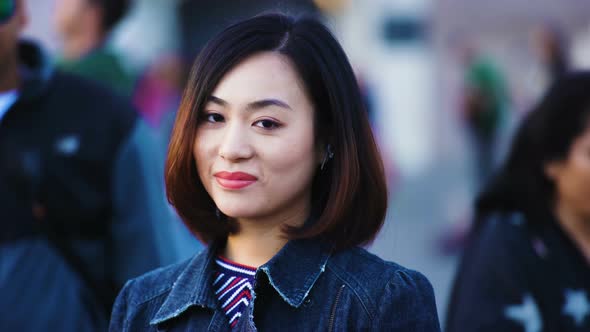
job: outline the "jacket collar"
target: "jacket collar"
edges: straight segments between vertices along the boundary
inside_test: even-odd
[[[215,269],[215,257],[219,247],[215,242],[193,258],[174,282],[171,290],[163,303],[150,322],[150,325],[154,325],[176,317],[180,315],[192,306],[198,306],[211,309],[217,309],[217,301],[212,286]]]
[[[257,269],[256,279],[259,280],[262,273],[266,274],[270,284],[286,303],[296,308],[300,306],[325,268],[331,253],[331,245],[315,240],[292,240],[287,243],[271,260]],[[190,261],[188,265],[175,281],[171,291],[162,305],[149,323],[155,325],[178,316],[194,305],[214,310],[218,309],[217,300],[212,286],[215,270],[215,258],[222,243],[214,243]]]
[[[324,271],[329,258],[331,254],[331,246],[318,240],[292,240],[285,245],[271,260],[259,268],[257,272],[257,278],[260,273],[264,273],[267,275],[269,282],[285,302],[296,308],[300,306],[319,277]]]

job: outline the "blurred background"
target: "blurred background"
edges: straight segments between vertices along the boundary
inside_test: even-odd
[[[472,202],[480,187],[503,156],[514,128],[555,76],[568,68],[590,68],[590,0],[495,0],[292,0],[270,1],[256,0],[135,0],[132,9],[108,41],[108,47],[117,53],[130,80],[130,98],[165,145],[190,64],[206,40],[225,25],[266,10],[280,10],[291,14],[308,13],[320,15],[343,45],[357,73],[386,164],[390,187],[390,207],[386,223],[378,238],[368,249],[382,257],[420,271],[430,279],[434,287],[440,319],[444,320],[451,285],[472,211]],[[25,35],[42,42],[58,60],[64,52],[64,37],[56,27],[57,0],[27,0],[31,19]]]

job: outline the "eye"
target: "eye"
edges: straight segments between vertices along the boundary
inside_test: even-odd
[[[281,124],[276,121],[268,119],[265,119],[257,121],[254,124],[255,126],[268,130],[276,129],[281,127]]]
[[[224,121],[224,117],[221,114],[217,113],[205,113],[203,116],[203,120],[210,123],[215,123],[222,122]]]

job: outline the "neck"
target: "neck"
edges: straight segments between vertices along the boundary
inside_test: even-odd
[[[85,32],[81,32],[77,34],[72,36],[65,41],[63,47],[63,55],[64,59],[69,60],[76,60],[81,58],[100,46],[104,42],[105,36],[97,30],[95,29]]]
[[[555,210],[559,224],[568,236],[575,244],[582,253],[588,263],[590,264],[590,220],[579,215],[562,203],[558,203]]]
[[[266,263],[275,255],[279,252],[288,241],[283,231],[284,225],[297,226],[303,225],[308,214],[307,210],[287,218],[272,218],[276,221],[268,220],[246,220],[242,219],[238,220],[239,227],[239,231],[228,236],[226,247],[224,251],[224,256],[233,261],[246,265],[254,267],[258,267]],[[276,220],[283,220],[277,223]]]
[[[1,65],[0,72],[0,92],[3,92],[19,88],[20,83],[20,79],[18,61],[18,57],[15,56],[14,58]]]

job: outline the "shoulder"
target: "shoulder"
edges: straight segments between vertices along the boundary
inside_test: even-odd
[[[123,97],[115,93],[108,88],[98,83],[94,80],[83,77],[76,74],[68,73],[58,69],[56,69],[53,73],[50,79],[50,89],[52,93],[62,94],[66,94],[73,98],[93,98],[92,102],[98,102],[99,104],[103,104],[107,103],[128,108],[132,108],[129,102]]]
[[[126,122],[130,125],[134,121],[137,116],[137,112],[130,102],[110,89],[94,81],[74,74],[66,73],[60,70],[55,70],[51,78],[48,88],[48,94],[50,100],[58,103],[69,110],[75,111],[93,119],[97,117],[108,119],[109,121]]]
[[[112,310],[110,324],[110,331],[132,330],[130,326],[139,322],[141,324],[147,324],[158,309],[164,302],[170,293],[175,282],[186,268],[190,260],[154,270],[134,279],[129,280],[125,285],[117,297]]]
[[[477,280],[481,282],[493,280],[502,280],[506,283],[513,284],[517,275],[521,276],[526,274],[524,270],[524,263],[530,259],[532,251],[530,228],[522,213],[512,213],[494,216],[482,221],[473,231],[462,258],[457,278],[462,278],[467,275],[470,280]],[[479,287],[475,283],[472,287]]]
[[[467,250],[463,260],[477,260],[479,265],[492,264],[497,268],[499,263],[504,264],[520,259],[519,253],[523,253],[530,245],[530,228],[523,214],[519,213],[512,213],[508,214],[495,215],[482,221],[480,225],[475,228],[471,235]]]
[[[512,212],[508,213],[499,213],[490,215],[480,222],[477,227],[475,227],[474,231],[477,235],[498,240],[504,240],[508,242],[523,238],[528,235],[528,222],[523,213],[517,212]]]
[[[127,304],[135,305],[139,305],[169,292],[172,288],[175,282],[188,265],[191,259],[190,259],[164,267],[156,269],[136,278],[129,280],[119,295],[125,295]]]
[[[422,326],[419,324],[438,326],[438,321],[433,289],[427,278],[419,272],[404,267],[396,263],[383,260],[361,248],[354,248],[335,254],[326,267],[347,285],[354,290],[357,297],[378,320],[385,315],[391,315],[391,318],[404,325],[403,320],[409,320],[415,323],[406,326]]]
[[[137,304],[149,301],[156,297],[169,292],[174,287],[181,275],[188,273],[193,274],[195,273],[191,270],[196,268],[200,271],[202,266],[204,266],[209,254],[208,250],[204,250],[191,257],[180,262],[159,268],[146,273],[136,278],[129,280],[121,292],[122,295],[124,292],[128,299]]]
[[[207,250],[203,250],[195,256],[179,263],[154,270],[127,282],[117,297],[112,311],[110,327],[112,331],[129,330],[136,330],[130,326],[143,326],[154,319],[154,315],[168,302],[176,310],[179,302],[191,301],[193,292],[199,292],[194,287],[193,281],[197,275],[203,273],[205,263],[209,255]]]
[[[485,220],[475,228],[469,244],[465,250],[457,273],[455,277],[447,314],[447,327],[451,332],[465,329],[476,330],[487,324],[499,322],[504,319],[503,310],[507,303],[517,303],[522,301],[522,297],[529,287],[533,251],[530,240],[529,227],[522,214],[509,214],[497,215]]]
[[[47,115],[50,121],[59,121],[59,127],[72,132],[80,131],[85,140],[93,147],[105,147],[110,151],[117,151],[121,144],[126,141],[135,128],[139,118],[138,113],[128,100],[116,94],[109,89],[93,81],[71,74],[55,70],[38,105]]]
[[[369,280],[373,281],[377,279],[381,280],[394,278],[401,273],[409,273],[413,274],[416,271],[411,271],[396,263],[384,260],[362,248],[355,247],[334,254],[329,261],[327,267],[332,270],[342,278],[347,279]]]

